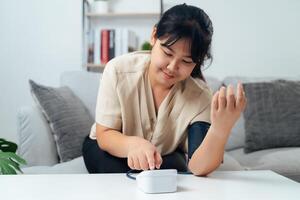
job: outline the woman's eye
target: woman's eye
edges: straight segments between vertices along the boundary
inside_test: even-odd
[[[167,51],[163,51],[165,55],[170,56],[171,56],[173,55],[166,52]]]
[[[192,62],[193,61],[189,61],[183,60],[183,62],[187,64],[191,64]]]

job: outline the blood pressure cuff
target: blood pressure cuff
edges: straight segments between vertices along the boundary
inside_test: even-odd
[[[195,151],[200,146],[206,135],[211,124],[206,122],[199,121],[194,123],[188,127],[188,159],[190,159]],[[222,164],[224,160],[223,158],[222,162]]]
[[[200,121],[196,121],[198,122],[195,122],[191,125],[188,128],[188,156],[189,160],[191,158],[193,154],[200,145],[204,139],[210,126],[210,123]]]

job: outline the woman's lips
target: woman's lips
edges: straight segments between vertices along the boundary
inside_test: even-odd
[[[167,74],[167,73],[162,70],[164,78],[169,79],[174,78],[174,76],[172,75]]]

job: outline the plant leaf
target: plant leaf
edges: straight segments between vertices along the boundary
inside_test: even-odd
[[[4,152],[13,152],[15,153],[17,149],[17,144],[16,144],[12,142],[6,141],[5,139],[1,138],[0,139],[0,150]]]
[[[2,160],[0,160],[0,166],[2,175],[3,174],[17,174],[15,169],[11,166],[9,165],[13,162],[12,161]]]
[[[27,164],[26,161],[14,153],[10,152],[0,152],[0,160],[1,158],[8,159],[13,159],[16,163],[23,164],[23,165]]]
[[[17,170],[20,171],[20,167],[18,166],[21,165],[10,158],[8,159],[11,161],[10,164],[12,166]]]
[[[16,170],[17,171],[22,172],[20,168],[20,164],[26,164],[26,161],[14,153],[10,152],[0,152],[0,174],[17,174]]]

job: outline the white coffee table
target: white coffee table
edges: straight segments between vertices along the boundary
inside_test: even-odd
[[[200,200],[208,199],[233,200],[255,200],[259,199],[270,200],[281,200],[285,199],[292,200],[300,200],[300,184],[282,176],[270,171],[215,171],[207,177],[198,177],[191,175],[178,175],[178,190],[176,193],[154,194],[145,194],[137,189],[135,181],[127,178],[124,174],[99,174],[49,175],[21,175],[15,176],[11,175],[5,176],[0,176],[0,199],[36,200],[64,200],[68,199],[75,200],[107,200],[111,199],[118,200],[149,199],[161,200],[159,199],[171,200],[175,199],[186,200],[191,200],[195,199]]]

